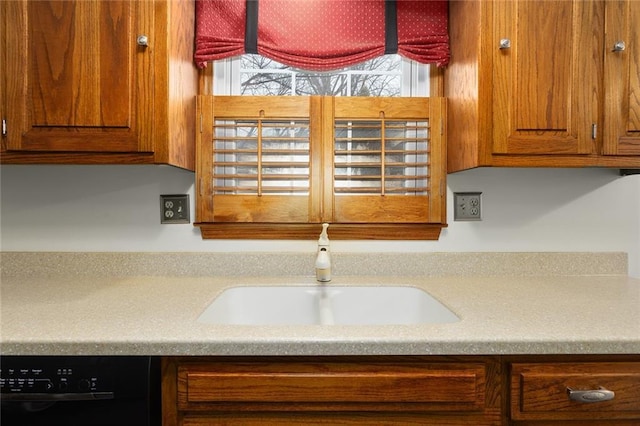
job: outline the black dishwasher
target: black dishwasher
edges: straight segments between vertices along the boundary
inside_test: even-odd
[[[0,423],[4,426],[23,425],[74,426],[86,425],[99,426],[155,426],[161,424],[160,385],[159,358],[143,356],[0,356],[0,378],[1,396]]]

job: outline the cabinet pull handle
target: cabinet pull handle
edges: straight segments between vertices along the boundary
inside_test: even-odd
[[[621,52],[625,50],[626,49],[626,45],[624,41],[620,40],[615,42],[613,48],[613,52]]]
[[[614,392],[601,387],[595,390],[575,390],[567,387],[567,393],[570,400],[582,403],[590,403],[606,401],[613,400],[615,396]]]
[[[138,45],[144,47],[148,47],[148,43],[149,41],[148,36],[144,35],[139,35],[136,41]]]
[[[499,47],[501,49],[509,49],[511,46],[511,40],[507,38],[504,38],[500,40]]]

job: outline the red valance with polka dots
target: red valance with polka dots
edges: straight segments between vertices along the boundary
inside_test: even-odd
[[[421,63],[433,63],[444,67],[449,60],[448,15],[448,0],[287,0],[197,0],[196,5],[196,24],[195,61],[199,67],[204,67],[208,61],[222,59],[246,53],[257,53],[288,65],[302,69],[324,71],[343,68],[388,53],[396,53]]]

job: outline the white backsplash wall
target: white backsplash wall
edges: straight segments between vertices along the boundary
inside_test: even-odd
[[[448,175],[448,226],[438,242],[332,241],[332,252],[473,252],[482,251],[551,252],[560,251],[581,252],[620,251],[629,253],[629,274],[640,278],[640,175],[620,177],[617,170],[601,169],[493,169],[487,168]],[[2,165],[0,169],[1,200],[0,209],[0,242],[2,251],[68,251],[165,252],[172,251],[195,252],[316,252],[316,241],[288,241],[256,240],[250,241],[202,240],[198,229],[191,224],[161,225],[159,195],[189,193],[191,202],[192,223],[194,219],[194,173],[167,166],[44,166]],[[479,222],[453,222],[452,193],[454,192],[482,191],[483,220]]]

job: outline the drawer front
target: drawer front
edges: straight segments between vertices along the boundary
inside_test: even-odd
[[[511,404],[511,418],[515,420],[561,420],[616,419],[640,419],[640,363],[634,362],[604,363],[568,363],[512,364],[510,386]]]
[[[329,409],[382,411],[389,409],[426,410],[456,410],[475,411],[484,409],[486,372],[484,364],[423,364],[395,365],[328,363],[312,363],[306,362],[285,364],[233,363],[182,364],[178,369],[178,401],[180,409],[198,410],[231,409],[235,405],[242,405],[242,410],[325,410]]]

